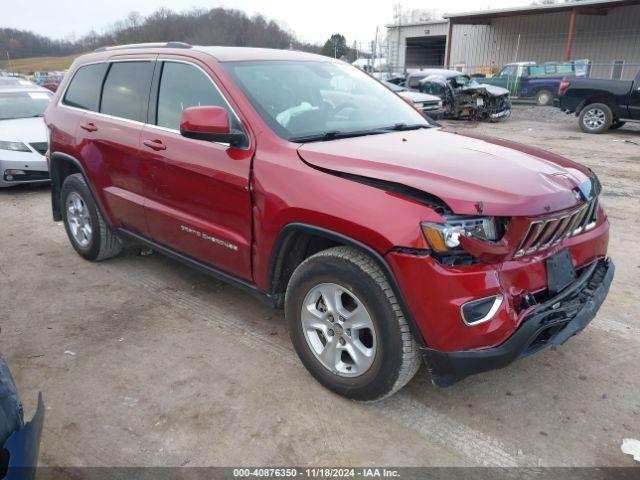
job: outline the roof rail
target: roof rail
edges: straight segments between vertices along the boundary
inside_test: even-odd
[[[182,48],[187,49],[193,47],[189,44],[184,42],[173,41],[168,42],[156,43],[147,43],[129,44],[107,47],[101,47],[93,51],[96,52],[102,52],[107,51],[127,49],[146,48]]]

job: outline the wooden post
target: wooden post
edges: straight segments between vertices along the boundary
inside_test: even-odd
[[[577,13],[577,9],[573,8],[571,11],[568,36],[567,39],[565,59],[566,61],[570,61],[571,59],[572,46],[574,38],[575,21]]]

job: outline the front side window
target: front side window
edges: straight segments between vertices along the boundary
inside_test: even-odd
[[[97,112],[99,107],[100,94],[103,78],[108,66],[105,62],[81,67],[77,70],[68,87],[64,97],[63,104],[74,107]]]
[[[36,117],[42,117],[46,108],[52,96],[49,92],[12,92],[10,93],[0,93],[0,120]]]
[[[328,134],[347,134],[365,131],[388,129],[394,126],[407,125],[430,127],[429,122],[412,107],[377,81],[357,68],[341,63],[314,61],[252,61],[248,62],[231,62],[222,64],[241,88],[252,104],[268,125],[281,137],[293,141],[300,138]]]
[[[148,104],[148,98],[153,70],[153,63],[149,61],[133,62],[113,62],[107,76],[104,85],[100,107],[100,113],[142,122],[146,121],[146,111]]]
[[[500,76],[514,77],[516,75],[517,67],[516,65],[508,65],[503,68],[499,75]]]
[[[202,71],[194,66],[185,63],[165,62],[162,69],[162,73],[158,95],[156,125],[163,127],[178,130],[182,113],[186,108],[202,106],[217,106],[225,108],[230,112],[228,105],[209,77]],[[239,129],[239,124],[234,115],[230,115],[230,124],[232,128]]]

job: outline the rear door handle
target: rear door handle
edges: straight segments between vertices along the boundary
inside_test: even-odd
[[[95,124],[90,122],[90,123],[81,124],[80,127],[88,132],[94,132],[98,130],[97,126]]]
[[[156,151],[165,150],[166,150],[167,147],[159,140],[144,140],[143,143],[146,146]]]

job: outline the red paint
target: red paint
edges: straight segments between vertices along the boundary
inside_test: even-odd
[[[228,113],[224,108],[220,107],[202,106],[204,107],[194,107],[185,109],[180,120],[180,131],[183,132],[223,134],[230,132]]]
[[[106,219],[111,225],[124,227],[254,284],[260,291],[270,291],[269,267],[279,233],[291,222],[304,223],[334,231],[365,244],[385,258],[394,273],[408,307],[429,347],[446,351],[482,348],[500,344],[514,332],[526,312],[519,311],[521,293],[546,289],[545,257],[562,247],[569,247],[575,266],[582,266],[606,255],[609,224],[603,210],[597,227],[542,253],[512,260],[513,252],[531,220],[574,207],[580,203],[572,190],[591,175],[585,167],[554,154],[501,140],[451,132],[444,129],[418,130],[300,145],[285,141],[271,131],[216,60],[296,59],[317,60],[315,56],[289,51],[265,51],[233,48],[202,51],[195,48],[98,52],[79,58],[71,68],[71,74],[80,64],[118,58],[143,58],[174,59],[195,63],[209,75],[235,110],[249,137],[249,147],[245,149],[185,137],[174,131],[59,106],[58,99],[72,75],[67,75],[44,117],[51,132],[50,152],[63,152],[78,159],[86,172]],[[318,168],[390,181],[439,196],[456,214],[478,215],[478,202],[482,202],[483,214],[512,217],[502,244],[485,250],[484,262],[470,266],[445,268],[432,257],[398,252],[396,247],[429,249],[419,227],[421,221],[442,222],[443,218],[433,209],[414,200],[324,172]],[[461,303],[500,292],[507,299],[493,320],[474,327],[464,326],[459,311]],[[183,126],[206,131],[230,127],[213,108],[185,110]],[[92,123],[97,130],[88,132],[79,126]]]

